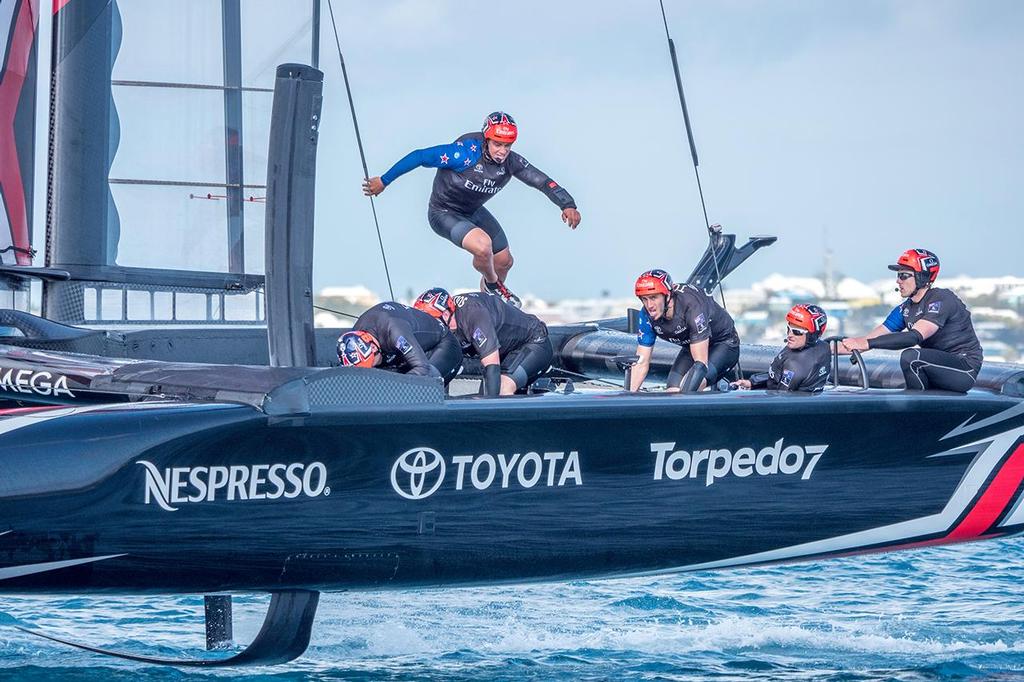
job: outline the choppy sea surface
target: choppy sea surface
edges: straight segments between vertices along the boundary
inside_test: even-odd
[[[57,636],[135,653],[172,657],[205,656],[202,597],[0,597],[0,680],[173,680],[218,678],[296,680],[606,680],[1024,680],[1024,539],[1015,539],[778,567],[686,574],[667,577],[487,588],[329,594],[322,597],[310,648],[300,660],[283,666],[200,672],[117,661],[42,640],[16,630],[12,625],[36,626]],[[235,596],[235,639],[247,643],[259,629],[268,600],[267,596]]]

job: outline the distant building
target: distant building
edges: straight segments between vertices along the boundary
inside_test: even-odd
[[[339,301],[349,304],[366,308],[373,306],[381,300],[376,293],[361,285],[353,286],[340,286],[326,287],[319,292],[318,298],[327,301]]]
[[[810,277],[803,277],[787,276],[775,273],[751,286],[752,290],[785,295],[792,299],[797,299],[810,301],[822,299],[826,296],[826,289],[825,284],[821,279]]]
[[[895,290],[894,277],[866,283],[850,277],[832,277],[832,287],[826,287],[825,278],[791,276],[775,273],[746,288],[725,288],[726,305],[744,342],[777,345],[783,343],[784,315],[794,303],[813,302],[822,306],[829,315],[828,335],[859,335],[874,329],[902,299]],[[1016,361],[1024,355],[1024,277],[1007,276],[986,278],[957,277],[941,279],[941,285],[956,292],[971,308],[977,330],[989,359]],[[635,297],[612,297],[604,292],[598,297],[549,301],[528,293],[522,295],[523,309],[550,324],[569,324],[625,316],[628,309],[641,307]],[[349,327],[353,317],[381,300],[376,293],[362,286],[326,287],[316,296],[315,303],[325,309],[316,311],[315,326]],[[452,290],[454,295],[466,290]],[[720,300],[716,289],[715,299]]]
[[[975,298],[985,296],[992,296],[1001,297],[1017,289],[1024,287],[1024,278],[1013,276],[991,277],[977,277],[960,276],[942,278],[942,286],[957,291],[962,298]]]
[[[355,317],[382,300],[376,293],[361,285],[353,286],[333,286],[322,289],[314,298],[314,327],[350,327]]]

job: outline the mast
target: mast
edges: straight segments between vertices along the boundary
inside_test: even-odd
[[[35,137],[37,32],[39,13],[39,0],[10,0],[0,5],[0,34],[6,51],[2,56],[3,71],[0,75],[0,200],[0,265],[32,266],[32,247],[32,211],[34,164],[33,157]],[[0,276],[0,289],[18,289],[22,285],[10,278]]]

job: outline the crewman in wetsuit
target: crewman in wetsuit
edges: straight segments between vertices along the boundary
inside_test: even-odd
[[[639,359],[631,373],[630,391],[638,391],[648,373],[656,336],[682,346],[668,376],[667,392],[693,392],[715,383],[734,367],[739,358],[740,341],[732,319],[728,312],[702,291],[690,285],[676,286],[667,271],[655,269],[643,273],[635,282],[635,293],[643,304],[639,322],[637,355]]]
[[[901,350],[900,363],[907,389],[918,390],[938,389],[964,393],[974,386],[983,361],[983,350],[973,326],[970,312],[962,301],[951,290],[932,287],[941,268],[936,254],[924,249],[908,249],[888,269],[896,271],[898,290],[905,300],[891,312],[881,324],[864,337],[845,338],[840,346],[840,351],[879,349]]]
[[[458,342],[449,329],[432,317],[410,307],[396,302],[384,302],[369,308],[355,322],[352,330],[344,333],[338,339],[337,352],[342,365],[347,366],[391,368],[405,374],[443,378],[446,385],[458,373],[462,363],[462,353]]]
[[[733,387],[744,389],[762,389],[781,391],[795,391],[812,393],[821,392],[827,381],[831,360],[829,344],[820,339],[827,326],[827,315],[821,307],[811,304],[797,304],[787,313],[786,344],[773,360],[767,373],[756,374],[749,379],[742,379],[732,383]]]
[[[546,325],[536,316],[525,313],[495,297],[480,293],[471,293],[452,296],[444,288],[432,288],[421,295],[413,304],[417,309],[430,314],[452,329],[462,348],[463,354],[468,357],[479,356],[483,369],[483,392],[485,396],[511,395],[530,384],[552,364],[553,352]]]
[[[481,275],[481,291],[499,296],[516,307],[520,307],[520,301],[508,288],[505,283],[513,262],[507,238],[500,224],[483,205],[507,184],[512,176],[542,192],[562,210],[562,220],[574,230],[580,224],[581,216],[571,195],[548,176],[510,148],[517,138],[517,125],[511,116],[503,112],[494,112],[486,117],[482,131],[463,134],[453,143],[416,150],[405,156],[382,176],[369,178],[363,182],[363,192],[369,196],[379,195],[394,180],[417,167],[438,168],[428,206],[428,222],[435,233],[471,253],[474,267]]]

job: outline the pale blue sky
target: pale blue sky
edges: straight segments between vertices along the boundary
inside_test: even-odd
[[[885,265],[908,246],[936,250],[946,274],[1021,275],[1024,153],[1024,2],[1005,0],[665,1],[694,128],[710,219],[741,236],[774,233],[780,241],[748,262],[727,284],[740,287],[776,271],[798,276],[820,273],[826,240],[842,272],[867,281],[888,276]],[[479,127],[486,112],[510,111],[521,125],[515,149],[573,193],[584,219],[578,231],[569,231],[544,195],[514,180],[487,205],[504,225],[517,261],[508,282],[514,291],[552,298],[628,295],[637,273],[661,266],[683,279],[706,246],[706,235],[657,1],[609,2],[519,0],[493,7],[450,0],[333,0],[371,174],[380,174],[411,149],[444,143]],[[325,97],[319,149],[315,286],[363,284],[386,296],[387,290],[368,201],[359,190],[362,174],[326,3],[322,0],[321,62]],[[220,92],[116,88],[121,134],[110,177],[217,180],[223,179],[223,104]],[[113,187],[122,225],[118,262],[122,265],[225,268],[224,203],[190,200],[187,188]],[[219,83],[222,77],[217,0],[189,0],[173,5],[121,0],[126,31],[114,78]],[[397,295],[433,286],[474,287],[479,281],[467,254],[433,234],[424,217],[434,170],[419,169],[397,180],[376,200]],[[245,83],[270,87],[276,62],[308,59],[310,0],[243,0]],[[245,122],[247,183],[261,183],[271,97],[249,94]],[[45,164],[36,165],[36,247],[42,249]],[[47,79],[39,79],[39,151],[44,159]],[[246,236],[247,270],[262,272],[261,240]],[[262,204],[246,205],[246,230],[260,234]],[[47,45],[49,21],[39,27]]]
[[[709,216],[740,236],[775,233],[780,242],[747,263],[731,281],[737,287],[771,273],[810,274],[820,271],[826,236],[844,273],[866,280],[887,276],[885,266],[903,249],[918,245],[938,252],[946,274],[1024,274],[1020,261],[1024,207],[1024,137],[1020,124],[1024,100],[1024,3],[1007,1],[793,2],[666,2],[700,157]],[[336,2],[335,7],[371,174],[380,174],[410,149],[444,143],[473,128],[494,108],[512,112],[521,126],[517,150],[574,194],[584,219],[574,234],[559,221],[559,212],[542,194],[514,181],[487,204],[506,229],[517,262],[508,281],[513,290],[554,297],[628,294],[636,274],[650,267],[664,267],[683,278],[707,244],[657,2],[515,2],[492,6],[453,1]],[[316,287],[360,283],[387,292],[368,203],[359,193],[361,171],[325,2],[321,64],[327,76],[319,161]],[[466,254],[432,234],[424,218],[433,170],[421,169],[399,179],[377,201],[396,293],[436,285],[467,288],[477,281]]]

